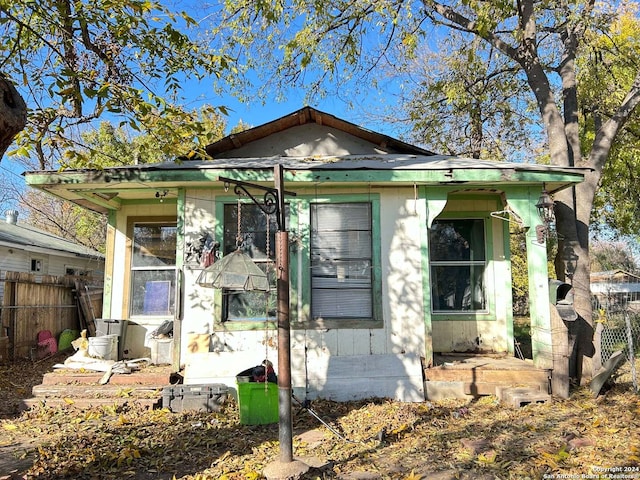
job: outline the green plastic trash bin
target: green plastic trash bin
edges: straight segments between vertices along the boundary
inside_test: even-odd
[[[240,416],[240,423],[247,425],[256,425],[278,423],[279,419],[278,396],[278,387],[276,383],[268,382],[251,382],[237,381],[238,401]]]

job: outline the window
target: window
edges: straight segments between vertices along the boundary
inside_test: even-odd
[[[311,297],[311,315],[313,320],[350,319],[373,320],[372,279],[372,228],[371,203],[362,203],[311,203],[310,208],[310,221],[311,233],[310,237]]]
[[[176,264],[176,243],[177,227],[176,221],[170,222],[134,222],[132,231],[133,243],[131,274],[131,315],[167,316],[175,314]]]
[[[276,292],[275,288],[276,278],[274,263],[275,241],[275,234],[277,230],[277,223],[275,215],[266,215],[257,205],[243,203],[240,208],[240,219],[241,251],[249,256],[263,271],[267,272],[271,288],[270,292],[240,292],[227,290],[223,292],[223,321],[255,321],[276,320]],[[238,222],[238,204],[224,204],[224,225],[223,256],[237,250]],[[269,234],[269,252],[267,252],[267,230]],[[267,229],[267,220],[269,224]]]
[[[486,310],[487,306],[484,275],[486,266],[485,241],[485,228],[483,219],[447,219],[434,221],[429,236],[429,249],[431,266],[432,310],[436,312],[458,312],[481,311]]]
[[[41,259],[32,258],[31,261],[31,266],[30,268],[31,272],[42,272],[43,266],[43,260]]]

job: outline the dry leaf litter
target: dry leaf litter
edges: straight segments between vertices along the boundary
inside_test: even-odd
[[[343,403],[320,400],[311,402],[310,407],[327,425],[323,424],[294,401],[294,455],[315,466],[302,479],[518,479],[567,478],[640,478],[640,397],[621,376],[613,387],[595,399],[588,389],[577,389],[569,400],[558,400],[515,408],[499,403],[493,395],[474,401],[458,400],[416,403],[402,403],[381,399]],[[107,406],[81,410],[71,404],[55,408],[37,407],[18,415],[19,400],[26,397],[31,386],[39,383],[48,366],[45,362],[34,369],[32,365],[0,366],[2,397],[0,408],[0,468],[15,465],[14,472],[0,472],[0,478],[49,479],[122,479],[261,480],[264,467],[278,458],[278,425],[254,426],[240,425],[236,403],[231,400],[217,413],[182,412],[174,414],[165,409],[146,410],[133,404]]]

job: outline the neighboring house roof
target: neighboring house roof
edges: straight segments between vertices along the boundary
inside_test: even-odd
[[[632,292],[640,292],[640,276],[620,269],[598,272],[593,272],[590,274],[591,286],[591,292],[595,294],[627,293]]]
[[[590,277],[592,282],[604,282],[619,281],[623,279],[629,279],[633,282],[637,282],[640,281],[640,276],[626,271],[621,269],[612,270],[597,272],[591,272]]]
[[[188,186],[196,188],[210,187],[220,176],[262,182],[273,185],[273,166],[281,165],[285,173],[285,182],[313,185],[330,181],[343,185],[362,183],[405,185],[446,185],[494,190],[501,185],[536,186],[544,184],[550,194],[581,182],[590,169],[574,167],[561,167],[529,163],[497,162],[437,154],[378,133],[372,132],[309,107],[305,108],[269,123],[225,138],[208,146],[206,151],[215,158],[106,168],[102,170],[79,169],[60,172],[42,171],[25,172],[28,184],[92,210],[103,213],[119,209],[125,202],[177,196],[177,188]]]
[[[32,226],[25,224],[14,224],[0,221],[0,246],[12,248],[18,248],[26,251],[51,254],[62,256],[93,258],[104,258],[104,255],[99,252],[38,229]]]

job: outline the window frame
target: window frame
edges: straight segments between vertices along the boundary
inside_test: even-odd
[[[380,201],[379,194],[369,193],[367,194],[343,194],[306,196],[298,197],[298,235],[300,242],[297,248],[292,254],[292,265],[298,265],[299,256],[301,269],[292,271],[290,277],[295,285],[300,285],[296,301],[299,305],[297,309],[298,315],[293,324],[299,328],[318,329],[375,329],[384,327],[382,301],[380,233]],[[372,318],[312,318],[311,260],[311,205],[316,203],[340,204],[351,203],[366,203],[370,204],[371,226],[371,274]]]
[[[290,324],[292,329],[375,329],[384,327],[382,301],[381,262],[380,243],[380,199],[377,193],[343,194],[301,195],[285,199],[288,210],[287,220],[289,239]],[[368,202],[371,206],[372,266],[372,303],[373,319],[325,320],[311,320],[311,281],[308,274],[311,265],[310,252],[310,203],[361,203]],[[274,321],[222,321],[223,305],[222,293],[217,288],[214,293],[215,313],[214,330],[237,331],[275,329],[278,324]],[[224,236],[224,204],[237,203],[237,196],[216,196],[215,205],[215,238],[222,243]]]
[[[452,261],[453,260],[435,261],[431,258],[431,246],[429,241],[427,245],[427,250],[429,254],[428,270],[429,274],[429,298],[428,307],[434,319],[448,319],[453,316],[458,320],[476,320],[483,317],[489,318],[494,310],[493,299],[494,292],[491,290],[492,278],[491,266],[492,252],[492,224],[489,218],[485,215],[480,215],[461,212],[456,214],[441,215],[434,220],[433,224],[438,222],[459,221],[470,221],[481,220],[483,226],[484,260]],[[484,267],[482,276],[485,299],[485,306],[483,309],[471,310],[435,310],[433,302],[433,296],[435,292],[433,266],[473,266],[475,265],[483,265]],[[431,232],[431,227],[427,233],[427,237],[430,238]]]
[[[39,274],[43,274],[44,272],[45,265],[45,261],[44,257],[41,257],[37,256],[35,257],[30,257],[30,272],[32,273]]]
[[[65,275],[79,277],[91,277],[93,274],[93,270],[75,266],[71,265],[65,265]]]
[[[275,326],[277,321],[277,310],[275,266],[275,234],[277,230],[277,222],[275,214],[271,214],[269,223],[270,235],[274,237],[270,240],[269,248],[271,256],[253,259],[257,266],[264,265],[269,279],[270,287],[268,303],[272,307],[270,308],[265,305],[265,309],[273,310],[274,315],[270,315],[258,317],[232,318],[228,317],[229,312],[231,295],[237,295],[231,291],[222,289],[220,292],[221,297],[220,310],[220,323],[227,325],[258,325],[264,328],[265,324]],[[225,245],[226,233],[225,229],[226,221],[225,215],[228,208],[237,207],[238,203],[237,198],[233,201],[222,201],[221,228],[221,252],[222,256],[232,253],[232,249],[226,250],[227,246]],[[259,213],[259,215],[266,215],[260,211],[258,206],[250,202],[242,202],[242,208],[250,207],[256,210],[251,214]],[[265,295],[265,292],[244,292],[244,294]],[[235,230],[233,235],[237,234],[237,226],[234,224]],[[284,208],[288,210],[288,203]],[[248,213],[244,212],[243,216]]]
[[[125,297],[126,312],[129,319],[138,319],[142,321],[153,319],[171,319],[176,317],[179,307],[179,300],[178,295],[180,294],[179,281],[178,253],[177,248],[179,232],[178,227],[179,222],[177,216],[161,216],[157,217],[127,217],[127,263],[128,267],[127,274],[127,285],[125,285]],[[134,266],[134,252],[135,244],[134,231],[136,226],[142,224],[151,224],[163,226],[174,226],[176,229],[176,243],[174,264],[170,266]],[[134,301],[133,303],[134,273],[139,271],[154,271],[173,272],[170,282],[170,290],[168,298],[169,304],[169,309],[167,313],[152,313],[148,314],[140,313],[133,313]]]

